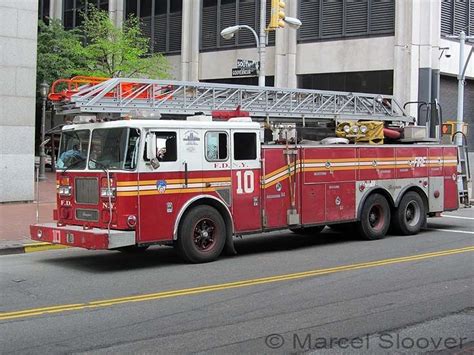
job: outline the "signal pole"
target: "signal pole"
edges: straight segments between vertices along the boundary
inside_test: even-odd
[[[258,86],[263,87],[265,86],[265,71],[266,49],[266,0],[260,0],[260,19],[259,38],[260,36],[259,45],[259,67]]]

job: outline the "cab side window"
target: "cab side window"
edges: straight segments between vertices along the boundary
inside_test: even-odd
[[[257,138],[256,133],[234,133],[234,160],[255,160],[257,157]]]
[[[159,162],[172,162],[177,161],[177,140],[176,136],[177,136],[176,132],[154,132],[156,137],[157,155]],[[145,144],[144,156],[144,160],[148,160],[146,157],[146,153],[147,149]]]
[[[205,144],[206,150],[205,148],[206,159],[209,161],[224,161],[228,159],[228,137],[227,133],[223,132],[207,132],[205,136]]]

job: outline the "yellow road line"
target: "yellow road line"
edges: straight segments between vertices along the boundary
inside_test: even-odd
[[[84,309],[92,309],[102,307],[109,307],[115,305],[127,303],[148,301],[189,295],[206,293],[265,284],[301,279],[317,276],[331,274],[339,272],[365,269],[382,266],[410,262],[463,253],[474,252],[474,246],[462,248],[445,250],[429,253],[408,256],[347,265],[329,268],[311,270],[307,271],[252,279],[238,281],[191,288],[158,292],[154,293],[125,297],[93,301],[82,303],[61,305],[0,313],[0,320],[5,320],[23,318],[41,315],[59,313]]]

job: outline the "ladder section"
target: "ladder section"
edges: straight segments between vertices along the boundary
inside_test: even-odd
[[[458,146],[458,186],[459,202],[461,206],[466,207],[470,207],[470,189],[472,192],[471,175],[469,164],[469,158],[467,146],[463,145],[464,146]]]
[[[392,97],[371,94],[263,87],[193,82],[122,78],[113,78],[106,80],[72,85],[68,82],[68,89],[58,92],[51,92],[50,97],[58,113],[63,114],[93,114],[102,113],[123,115],[136,110],[152,110],[161,114],[192,115],[199,111],[208,114],[215,110],[235,110],[238,106],[255,118],[308,119],[349,120],[364,119],[397,122],[414,122],[414,118],[405,115],[403,110]]]

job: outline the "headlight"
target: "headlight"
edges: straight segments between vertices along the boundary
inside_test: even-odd
[[[363,125],[361,125],[360,128],[360,132],[363,134],[367,133],[368,129],[367,126]]]
[[[349,132],[350,134],[350,126],[349,125],[345,125],[343,128],[344,132],[348,134]]]
[[[71,186],[60,186],[58,190],[58,193],[63,196],[70,196],[72,191]]]
[[[351,131],[353,134],[357,134],[359,131],[359,127],[356,125],[355,125],[351,127]]]
[[[42,230],[40,229],[38,229],[37,232],[37,238],[40,239],[42,238],[43,234]]]

